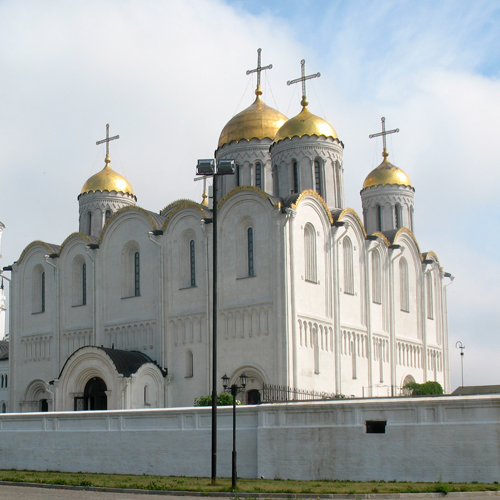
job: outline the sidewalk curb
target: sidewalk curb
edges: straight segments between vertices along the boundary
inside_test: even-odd
[[[385,493],[343,494],[318,494],[296,493],[264,493],[230,492],[208,492],[190,491],[156,490],[121,488],[87,486],[65,485],[8,481],[0,481],[0,485],[50,489],[55,489],[79,491],[88,491],[133,494],[143,494],[152,495],[171,496],[212,497],[240,499],[252,498],[259,499],[330,499],[340,500],[342,499],[357,500],[379,500],[431,498],[459,498],[463,499],[493,497],[500,497],[500,491],[482,491],[460,492],[451,492],[447,494],[437,492],[429,493]]]

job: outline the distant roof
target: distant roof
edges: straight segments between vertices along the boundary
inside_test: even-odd
[[[461,396],[468,395],[494,394],[500,394],[500,385],[486,385],[482,386],[462,386],[457,388],[452,394],[453,395]]]
[[[1,340],[0,343],[0,360],[4,360],[9,359],[9,342],[4,340]]]

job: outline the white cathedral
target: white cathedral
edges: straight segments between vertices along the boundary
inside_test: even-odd
[[[260,87],[260,56],[255,102],[232,118],[221,131],[215,157],[235,160],[236,174],[221,177],[218,211],[218,251],[221,258],[218,275],[218,381],[226,372],[234,384],[244,372],[249,380],[241,399],[248,404],[269,400],[271,392],[279,398],[400,396],[407,382],[437,381],[449,392],[446,274],[433,252],[421,252],[414,234],[414,188],[404,171],[390,163],[384,146],[382,163],[365,177],[361,192],[363,216],[344,206],[343,145],[331,124],[309,111],[303,71],[301,113],[290,119],[264,103]],[[145,408],[192,406],[195,398],[211,393],[212,217],[205,195],[203,201],[175,200],[158,213],[139,207],[131,184],[112,169],[110,156],[106,153],[104,169],[86,181],[79,195],[79,229],[58,246],[37,240],[26,246],[16,263],[3,269],[11,271],[9,412]]]

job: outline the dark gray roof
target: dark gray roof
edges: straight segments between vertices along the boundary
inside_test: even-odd
[[[3,340],[1,341],[0,342],[0,360],[4,360],[9,359],[9,345],[8,341]]]
[[[482,386],[462,386],[457,388],[452,394],[458,396],[470,395],[493,394],[500,394],[500,385],[484,385]]]
[[[143,353],[138,351],[129,351],[100,347],[96,347],[105,352],[110,357],[118,372],[125,377],[128,377],[134,373],[136,373],[141,366],[148,363],[152,363],[155,364],[153,360]]]
[[[144,353],[137,351],[129,351],[110,348],[106,348],[102,346],[84,346],[74,351],[66,361],[59,375],[59,379],[67,363],[77,352],[83,349],[95,348],[101,350],[106,353],[114,365],[118,373],[122,374],[124,377],[128,377],[137,372],[142,365],[149,363],[153,364],[158,367],[165,377],[168,373],[160,368],[157,363]]]

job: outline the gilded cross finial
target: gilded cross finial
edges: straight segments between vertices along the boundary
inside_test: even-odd
[[[385,130],[385,117],[381,117],[382,125],[382,132],[369,135],[370,139],[375,137],[382,136],[383,138],[383,151],[382,156],[387,159],[388,154],[386,146],[386,135],[394,133],[398,133],[400,131],[399,129],[395,129],[388,131]]]
[[[109,124],[107,124],[106,127],[106,139],[101,140],[96,142],[96,145],[103,144],[101,143],[106,143],[106,157],[108,160],[109,154],[109,142],[113,140],[118,139],[121,137],[118,135],[111,137],[109,137]]]
[[[257,96],[262,94],[261,85],[261,72],[268,69],[272,69],[273,65],[271,64],[264,67],[261,66],[261,54],[262,50],[260,47],[257,52],[258,52],[258,59],[257,68],[251,70],[247,70],[245,74],[249,75],[256,72],[257,74],[257,88],[255,92]]]
[[[311,79],[316,78],[322,76],[319,72],[311,75],[305,76],[305,61],[303,58],[301,61],[301,77],[287,82],[288,86],[295,83],[302,82],[302,99],[301,104],[304,108],[308,103],[306,95],[306,86],[305,81]]]

